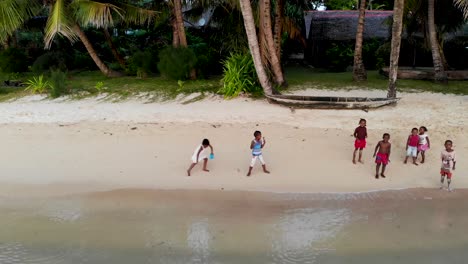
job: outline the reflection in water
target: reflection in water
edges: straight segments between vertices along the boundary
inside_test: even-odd
[[[141,191],[121,190],[121,191],[63,198],[52,198],[20,200],[0,198],[0,264],[93,264],[110,263],[114,264],[167,263],[318,263],[323,264],[412,263],[466,263],[468,243],[467,229],[468,217],[468,203],[464,203],[468,193],[457,189],[457,193],[422,191],[409,191],[374,193],[370,195],[335,195],[330,194],[322,195],[250,194],[231,192],[199,192]]]
[[[187,243],[188,247],[192,250],[193,255],[191,259],[191,263],[209,263],[211,236],[207,219],[195,221],[190,224],[188,231],[187,239]]]
[[[274,263],[315,263],[316,256],[322,252],[329,250],[324,243],[326,239],[332,238],[336,235],[349,219],[349,212],[345,209],[336,209],[334,210],[326,209],[303,208],[305,209],[288,210],[279,220],[278,229],[279,232],[278,237],[272,239],[272,248]]]

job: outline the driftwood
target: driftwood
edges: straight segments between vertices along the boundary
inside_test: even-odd
[[[400,68],[398,71],[398,79],[403,79],[424,80],[434,80],[434,73],[433,69],[410,69]],[[462,81],[464,80],[468,80],[468,71],[446,71],[449,80],[458,80]],[[385,67],[380,70],[380,74],[384,75],[384,76],[388,77],[389,68]]]
[[[311,96],[289,95],[266,95],[269,102],[291,107],[298,108],[327,109],[365,109],[376,108],[381,107],[387,105],[394,104],[400,100],[400,98],[378,98],[356,97],[333,97]]]

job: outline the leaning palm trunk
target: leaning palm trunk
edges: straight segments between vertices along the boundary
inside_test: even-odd
[[[434,80],[437,82],[447,82],[447,73],[445,72],[441,57],[439,43],[437,37],[436,27],[435,25],[434,4],[435,0],[428,0],[428,24],[429,36],[434,68]]]
[[[391,52],[390,56],[389,79],[387,98],[396,98],[397,93],[396,89],[396,85],[398,70],[398,64],[400,51],[402,30],[403,26],[403,22],[404,0],[395,0],[394,3],[393,22],[392,29]]]
[[[76,24],[73,27],[74,32],[76,33],[81,41],[84,45],[89,54],[97,66],[103,74],[109,77],[116,77],[121,76],[121,73],[112,70],[100,59],[91,43],[85,34],[79,26],[80,25]]]
[[[269,80],[264,67],[261,60],[260,51],[257,38],[255,24],[251,5],[249,0],[240,0],[240,6],[243,18],[250,51],[251,52],[255,68],[261,85],[266,95],[272,95],[273,91],[272,86]]]
[[[274,35],[274,41],[276,50],[276,54],[281,64],[281,49],[282,31],[284,16],[285,0],[278,0],[276,1],[275,14]]]
[[[103,32],[106,40],[109,46],[114,57],[122,68],[122,69],[126,69],[126,64],[124,59],[119,52],[112,39],[112,37],[109,32],[107,28],[103,28]]]
[[[359,15],[356,36],[354,56],[353,77],[353,81],[363,81],[367,80],[367,75],[364,64],[362,58],[362,50],[363,36],[365,21],[366,0],[361,0],[359,12]]]
[[[265,37],[266,46],[268,51],[267,55],[270,66],[274,76],[275,81],[279,86],[283,86],[285,83],[284,77],[282,71],[280,62],[276,52],[276,48],[274,42],[272,29],[271,18],[271,0],[262,0],[263,4],[263,10],[261,10],[261,16],[263,16],[263,23],[259,26],[263,28],[263,33]]]

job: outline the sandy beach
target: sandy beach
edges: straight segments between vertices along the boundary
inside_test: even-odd
[[[269,104],[265,101],[242,98],[226,101],[216,95],[197,102],[188,103],[195,95],[168,102],[147,103],[143,97],[115,103],[98,98],[75,101],[65,99],[49,100],[34,96],[0,104],[0,136],[2,140],[0,190],[2,196],[42,194],[58,194],[110,190],[118,188],[242,190],[277,192],[358,192],[419,187],[437,188],[439,184],[440,152],[446,139],[452,139],[459,158],[453,181],[454,189],[468,187],[467,164],[464,159],[468,154],[467,130],[468,126],[468,96],[462,96],[422,93],[404,93],[398,105],[366,112],[359,110],[296,110]],[[431,146],[427,156],[427,163],[419,166],[403,164],[406,139],[412,127],[428,126]],[[390,133],[393,149],[387,179],[374,180],[373,149],[385,131]],[[249,146],[254,130],[261,130],[268,141],[263,153],[272,174],[266,175],[257,167],[250,178],[245,176],[250,160]],[[209,162],[210,173],[201,172],[200,165],[194,169],[192,178],[185,174],[194,149],[206,136],[215,148],[215,159]],[[353,138],[352,133],[360,118],[366,118],[369,133],[368,146],[364,153],[364,165],[352,165]],[[335,91],[326,94],[385,96],[385,91]],[[325,93],[319,90],[308,90],[297,93],[320,95]]]

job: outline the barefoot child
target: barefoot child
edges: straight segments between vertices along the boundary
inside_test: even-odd
[[[250,148],[252,151],[252,158],[251,162],[247,176],[250,176],[253,168],[258,158],[262,164],[263,170],[266,173],[271,173],[266,169],[266,165],[264,159],[263,160],[262,150],[266,143],[265,139],[264,137],[262,142],[262,135],[260,131],[255,131],[254,134],[254,139],[251,143]]]
[[[196,164],[200,161],[203,160],[204,162],[203,167],[203,171],[210,172],[207,168],[208,157],[207,150],[209,147],[211,150],[211,156],[215,154],[213,152],[213,148],[210,144],[209,140],[207,139],[203,139],[202,144],[196,148],[192,157],[192,163],[187,171],[188,176],[191,176],[191,171]]]
[[[421,163],[424,163],[425,161],[425,153],[430,147],[430,143],[428,135],[425,133],[428,131],[426,127],[425,126],[421,126],[419,130],[419,139],[418,150],[418,154],[421,153]]]
[[[416,163],[417,157],[417,150],[419,142],[418,128],[413,128],[411,133],[408,137],[406,147],[406,153],[407,151],[406,157],[404,161],[405,165],[407,162],[409,157],[411,156],[413,160],[413,164],[415,165],[419,165]]]
[[[366,120],[364,119],[360,119],[359,124],[359,125],[355,130],[354,132],[355,142],[354,144],[355,148],[353,155],[353,163],[356,164],[356,154],[359,149],[359,157],[358,161],[363,164],[362,159],[362,152],[366,145],[367,132],[366,125]]]
[[[382,170],[380,176],[383,178],[387,177],[384,175],[387,164],[390,162],[391,147],[391,143],[389,142],[390,136],[388,133],[384,133],[386,134],[383,134],[383,140],[378,142],[373,155],[376,159],[375,161],[377,165],[376,166],[376,173],[375,178],[379,180],[379,170],[382,165]]]
[[[441,174],[441,185],[440,189],[443,189],[443,187],[445,176],[447,177],[448,191],[453,191],[450,187],[452,175],[452,171],[450,170],[455,170],[456,160],[455,150],[451,149],[453,144],[451,140],[446,140],[445,143],[445,148],[446,149],[441,152],[441,158],[442,162],[440,174]]]

